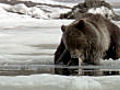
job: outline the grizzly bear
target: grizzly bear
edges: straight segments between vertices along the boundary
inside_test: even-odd
[[[54,57],[55,64],[70,65],[78,65],[78,61],[77,60],[81,59],[83,63],[91,64],[95,65],[99,65],[100,63],[100,59],[103,58],[111,58],[115,59],[120,58],[120,28],[107,19],[102,16],[98,14],[94,15],[92,14],[88,16],[86,16],[84,17],[79,20],[75,21],[69,25],[65,26],[63,25],[61,28],[61,29],[63,33],[60,45],[58,47],[56,52],[55,53],[55,59]]]

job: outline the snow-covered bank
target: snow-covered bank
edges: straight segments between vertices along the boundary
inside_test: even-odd
[[[28,16],[32,18],[43,19],[54,19],[59,18],[60,14],[61,13],[68,12],[73,5],[72,3],[65,3],[67,4],[63,3],[64,4],[60,3],[56,2],[57,1],[47,0],[49,1],[44,0],[40,2],[36,2],[32,1],[33,2],[25,1],[20,1],[16,0],[12,1],[6,1],[8,0],[4,1],[5,0],[1,1],[0,0],[1,4],[0,2],[0,8],[4,9],[8,14],[10,12],[14,14],[15,13],[21,16],[21,14],[24,15]]]
[[[15,17],[28,18],[43,19],[47,20],[45,19],[56,19],[60,18],[62,13],[66,13],[71,11],[72,8],[73,8],[73,11],[71,15],[74,13],[77,13],[74,15],[78,15],[78,16],[74,16],[76,17],[80,17],[79,16],[78,14],[79,11],[81,11],[81,7],[80,9],[78,4],[78,6],[75,10],[75,7],[74,9],[73,6],[77,7],[75,5],[79,3],[77,3],[71,2],[73,3],[67,2],[61,2],[53,0],[47,0],[49,1],[43,0],[14,0],[13,3],[10,4],[9,2],[5,4],[6,3],[0,3],[0,17],[3,17],[4,19],[4,15],[6,17]],[[95,8],[94,7],[89,10],[89,13],[98,13],[104,16],[107,16],[111,18],[114,17],[114,14],[112,10],[109,9],[111,8],[101,7],[103,6]],[[120,10],[118,9],[116,11],[118,14]],[[0,1],[0,2],[4,2],[4,0]],[[84,10],[84,6],[82,11],[83,12]],[[17,2],[17,1],[21,1],[22,2]],[[80,0],[79,4],[81,2]],[[33,5],[34,4],[36,5]],[[104,4],[103,5],[104,7]]]
[[[66,18],[67,19],[78,19],[82,18],[86,15],[89,15],[89,13],[95,14],[99,14],[103,16],[108,19],[118,21],[120,20],[120,16],[116,14],[116,13],[113,9],[113,8],[109,2],[106,2],[106,0],[85,0],[85,2],[81,3],[79,3],[72,8],[71,11],[70,11],[66,13],[60,14],[60,18],[62,19]]]
[[[4,4],[0,4],[0,11],[1,9],[0,14],[2,15],[0,15],[3,19],[6,15],[7,18],[11,18],[8,16],[14,17],[29,18],[44,19],[52,19],[59,18],[60,14],[60,13],[64,12],[63,13],[67,11],[69,11],[69,9],[59,8],[60,7],[56,8],[43,5],[41,6],[42,5],[33,7],[28,7],[24,4],[18,4],[11,6],[13,5]]]
[[[0,89],[3,90],[120,90],[120,86],[119,88],[120,82],[120,76],[116,76],[102,77],[96,77],[80,76],[77,77],[69,76],[70,77],[66,76],[51,75],[47,74],[43,74],[39,75],[23,76],[12,77],[8,76],[0,76]]]

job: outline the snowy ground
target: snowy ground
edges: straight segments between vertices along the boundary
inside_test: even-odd
[[[70,11],[73,6],[77,4],[76,2],[74,3],[75,2],[70,3],[70,2],[65,3],[67,2],[62,2],[50,0],[26,0],[24,1],[31,1],[37,3],[41,3],[53,5],[53,6],[42,5],[38,5],[29,7],[22,3],[17,4],[13,5],[0,3],[0,17],[4,17],[3,16],[7,18],[12,17],[10,18],[14,17],[19,18],[17,17],[22,18],[29,18],[42,19],[46,20],[53,19],[58,19],[61,13],[65,13]],[[109,13],[110,17],[113,14],[112,11],[111,11],[106,8],[102,7],[101,8],[91,9],[88,11],[91,13],[101,13],[103,16],[107,14],[105,13]],[[120,14],[120,9],[118,8],[114,8],[115,12],[118,14]],[[61,5],[63,6],[58,6],[52,7],[55,5]],[[81,2],[83,1],[78,1]],[[69,8],[64,8],[67,7]],[[23,1],[25,0],[23,0],[21,0]]]
[[[23,76],[12,77],[6,76],[1,76],[0,79],[0,89],[3,90],[120,90],[119,83],[120,85],[120,76],[119,76],[111,77],[113,76],[105,77],[106,76],[102,77],[96,77],[80,76],[82,77],[76,76],[64,76],[52,75],[46,74],[42,74],[40,75]]]
[[[9,20],[9,22],[7,21],[0,21],[0,44],[0,62],[5,64],[6,63],[10,62],[13,63],[19,62],[23,63],[27,62],[26,63],[30,62],[31,63],[37,63],[42,61],[43,64],[48,60],[47,64],[48,63],[53,63],[53,55],[57,46],[60,41],[61,33],[60,26],[63,24],[67,24],[71,22],[73,20],[38,20],[34,20],[30,19],[32,20],[17,20],[15,21]]]

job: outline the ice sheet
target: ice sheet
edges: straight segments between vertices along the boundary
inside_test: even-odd
[[[120,82],[120,76],[110,76],[96,77],[80,76],[64,76],[54,75],[46,74],[43,74],[39,75],[23,76],[12,77],[8,76],[0,76],[0,89],[3,90],[120,90],[120,86],[119,88]]]

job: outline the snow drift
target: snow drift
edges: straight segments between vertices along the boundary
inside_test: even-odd
[[[71,10],[72,11],[70,11],[66,13],[61,14],[60,17],[62,19],[66,18],[67,19],[78,19],[84,17],[84,15],[91,13],[94,14],[100,14],[106,18],[111,20],[115,20],[119,21],[120,18],[119,15],[116,14],[113,9],[111,5],[107,2],[103,0],[85,0],[85,2],[84,3],[80,3],[74,6]]]
[[[52,75],[46,74],[43,74],[39,75],[23,76],[9,77],[11,76],[0,76],[0,89],[3,90],[22,90],[20,89],[25,90],[120,90],[119,83],[120,85],[120,76],[112,77],[113,76],[105,77],[96,77],[80,76],[81,77],[77,76],[64,76]]]
[[[0,4],[0,6],[1,10],[6,12],[6,14],[14,14],[12,15],[18,14],[16,15],[23,18],[23,16],[28,17],[34,18],[37,19],[51,19],[68,18],[72,18],[74,14],[74,17],[80,17],[78,16],[81,12],[83,13],[86,9],[86,7],[81,7],[82,3],[80,1],[79,3],[81,4],[75,5],[78,3],[71,2],[73,3],[67,2],[62,2],[50,0],[47,1],[45,0],[40,1],[42,0],[13,0],[6,2],[8,0],[2,0]],[[108,4],[104,3],[103,2],[103,6],[95,7],[93,6],[92,8],[90,7],[87,13],[98,13],[104,16],[108,15],[109,20],[110,19],[115,18],[113,19],[119,18],[119,16],[115,14],[113,10],[112,10]],[[118,14],[120,10],[117,10]],[[65,16],[64,15],[63,17],[64,13],[66,13]],[[66,14],[68,14],[67,17],[66,16],[65,18]],[[108,7],[105,6],[107,5]],[[1,14],[3,13],[2,11]],[[82,8],[82,12],[81,10]],[[10,2],[12,3],[9,3]]]

